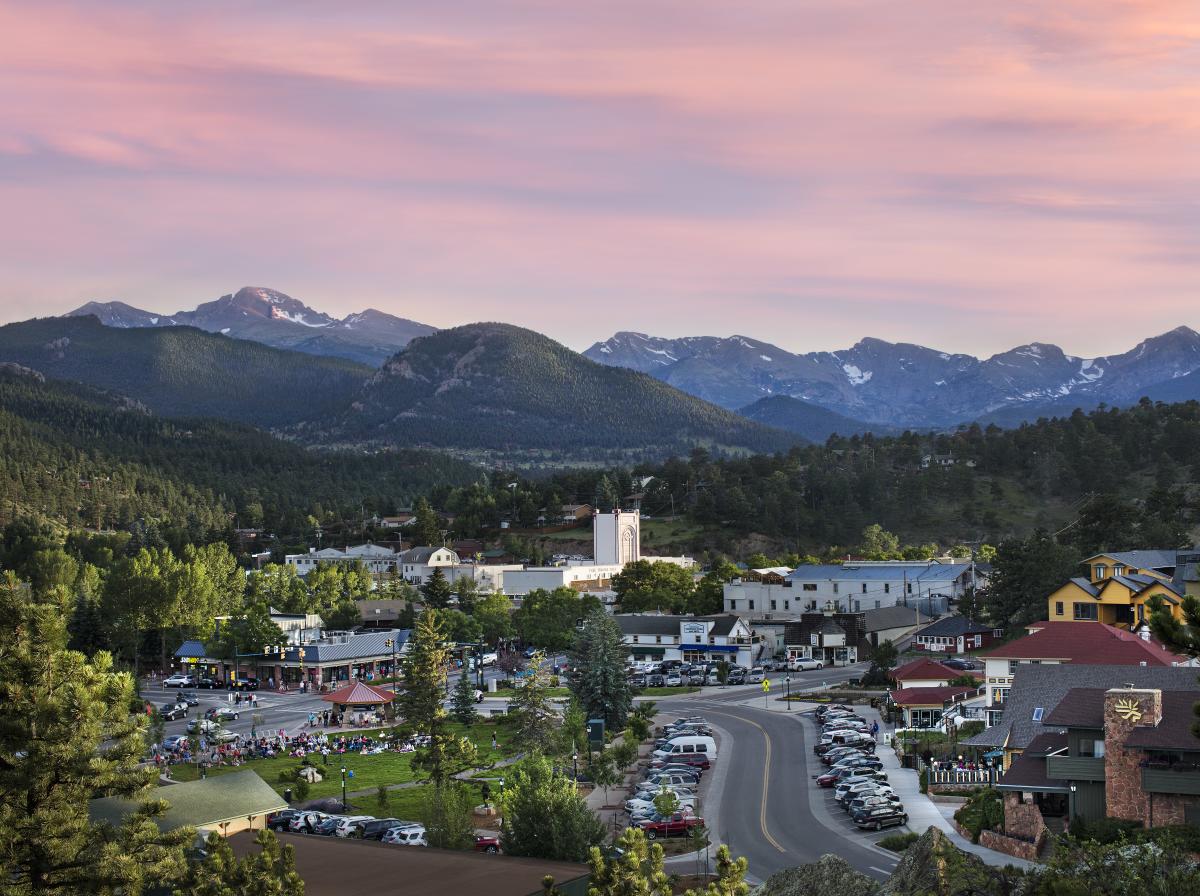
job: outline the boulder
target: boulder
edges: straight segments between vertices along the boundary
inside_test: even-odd
[[[855,870],[841,857],[834,855],[824,855],[817,862],[782,871],[771,876],[752,892],[750,896],[878,896],[879,884],[871,878]]]
[[[998,896],[1012,892],[1013,880],[1004,870],[989,865],[977,856],[959,849],[940,828],[931,827],[904,852],[900,861],[890,877],[879,890],[878,896]]]

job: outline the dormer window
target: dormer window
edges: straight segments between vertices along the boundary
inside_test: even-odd
[[[1098,580],[1105,578],[1108,568],[1106,564],[1095,564],[1093,567],[1093,579]]]

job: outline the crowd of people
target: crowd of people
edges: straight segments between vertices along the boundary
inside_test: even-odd
[[[291,735],[282,730],[271,735],[255,736],[238,735],[236,740],[223,744],[210,743],[203,736],[179,740],[172,746],[154,744],[151,751],[152,762],[163,772],[169,773],[169,766],[197,762],[204,768],[218,766],[238,766],[251,760],[272,758],[283,755],[298,759],[319,755],[326,764],[330,755],[338,756],[347,754],[370,755],[391,751],[403,753],[413,751],[423,738],[419,735],[404,741],[394,741],[386,735],[372,736],[365,734],[331,735],[325,731],[307,732]],[[194,742],[198,749],[193,751]]]

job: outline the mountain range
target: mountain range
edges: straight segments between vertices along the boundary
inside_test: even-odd
[[[981,360],[971,355],[946,353],[918,345],[865,338],[846,350],[795,354],[771,344],[740,336],[667,339],[624,331],[587,349],[583,355],[603,364],[645,372],[684,391],[730,409],[743,409],[766,397],[785,396],[830,410],[857,423],[861,431],[874,424],[896,427],[939,428],[979,419],[996,418],[1011,424],[1080,407],[1128,404],[1143,396],[1167,399],[1200,398],[1200,383],[1194,373],[1200,369],[1200,334],[1186,326],[1145,340],[1123,354],[1092,358],[1074,357],[1052,344],[1032,343]],[[759,406],[754,419],[764,419]]]
[[[141,310],[119,301],[89,302],[66,316],[94,316],[106,326],[125,329],[186,326],[310,354],[343,358],[376,367],[416,337],[433,333],[434,327],[372,309],[338,319],[313,309],[298,300],[278,291],[259,287],[244,287],[236,292],[202,304],[192,311],[180,311],[170,315]]]

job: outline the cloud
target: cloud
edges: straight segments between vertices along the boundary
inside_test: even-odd
[[[1120,349],[1130,332],[1189,323],[1196,242],[1200,106],[1187,50],[1200,35],[1200,10],[1192,3],[1105,0],[968,5],[948,0],[906,6],[863,0],[820,6],[754,0],[748,6],[662,0],[580,6],[494,0],[406,9],[385,3],[162,4],[123,2],[9,4],[0,14],[0,197],[7,212],[0,226],[0,314],[11,318],[63,309],[102,295],[173,311],[249,283],[272,285],[339,313],[374,304],[439,324],[500,317],[542,328],[578,347],[627,327],[663,332],[748,332],[800,350],[856,339],[865,310],[891,336],[983,353],[1023,341],[1073,337],[1083,312],[1113,319],[1081,353]]]

